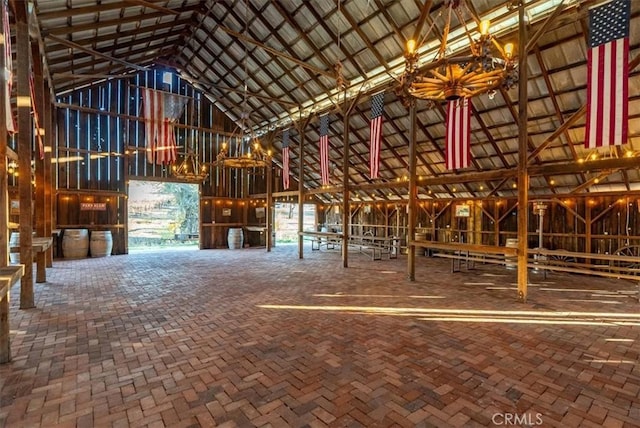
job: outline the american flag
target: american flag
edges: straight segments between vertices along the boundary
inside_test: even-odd
[[[458,100],[449,101],[447,105],[446,132],[446,165],[447,169],[454,169],[465,168],[469,166],[471,129],[470,126],[470,99],[462,98]]]
[[[372,96],[371,103],[370,142],[370,176],[372,180],[379,177],[379,161],[382,132],[382,128],[384,105],[384,93],[382,92]]]
[[[290,183],[289,160],[290,160],[289,155],[289,129],[284,129],[282,137],[282,155],[283,163],[282,161],[283,171],[283,189],[288,189]]]
[[[5,101],[5,119],[8,132],[13,134],[17,132],[16,126],[13,115],[10,101],[11,97],[13,83],[12,52],[10,27],[7,0],[2,0],[3,37],[4,39],[4,58],[5,62],[4,67]]]
[[[329,169],[329,151],[328,128],[329,123],[327,114],[320,117],[320,138],[319,142],[320,154],[321,180],[322,185],[329,185],[329,176],[330,178]]]
[[[175,133],[173,124],[177,121],[182,114],[188,98],[148,88],[142,88],[143,106],[143,116],[145,120],[146,141],[147,151],[147,160],[149,163],[164,164],[172,164],[177,158],[177,153]]]
[[[587,88],[587,114],[585,148],[596,148],[627,143],[628,121],[628,73],[630,6],[630,0],[615,0],[595,8],[589,10],[589,20],[590,34],[589,38]]]
[[[43,128],[41,127],[39,115],[37,109],[36,99],[35,84],[33,74],[29,74],[29,83],[31,102],[32,109],[33,113],[33,117],[34,125],[36,132],[36,136],[38,144],[40,161],[44,159],[44,146],[42,134]]]

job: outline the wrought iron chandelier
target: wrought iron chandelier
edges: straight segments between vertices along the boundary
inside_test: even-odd
[[[189,148],[185,151],[183,161],[178,165],[173,164],[172,171],[172,176],[180,180],[191,183],[202,183],[207,178],[208,174],[206,166],[200,164],[197,154],[193,148]]]
[[[465,0],[445,0],[446,13],[442,42],[438,49],[432,62],[424,66],[419,65],[418,41],[408,40],[405,55],[405,71],[401,79],[399,92],[412,97],[436,101],[469,98],[485,93],[493,96],[495,90],[501,87],[508,89],[514,86],[518,82],[517,63],[514,57],[514,46],[511,42],[501,46],[490,33],[490,21],[479,21],[478,34],[475,39],[468,28],[462,9],[468,9],[465,4]],[[470,51],[468,55],[454,55],[450,53],[449,38],[451,31],[451,20],[455,13],[464,34],[457,30],[458,34],[456,44],[468,43]]]
[[[236,130],[231,136],[228,141],[223,142],[220,151],[217,156],[215,165],[236,168],[249,168],[266,167],[271,159],[271,154],[270,150],[264,150],[259,139],[250,128],[245,126],[246,119],[248,118],[248,113],[244,112],[242,115],[241,121]],[[234,147],[233,155],[230,153],[232,142]]]
[[[270,150],[265,151],[262,147],[259,139],[253,131],[249,124],[250,111],[248,101],[248,86],[247,82],[249,77],[247,58],[248,60],[248,47],[245,41],[244,46],[243,68],[245,80],[243,89],[242,110],[240,116],[240,120],[236,129],[227,142],[223,142],[214,164],[218,166],[225,166],[235,168],[247,168],[266,167],[270,162],[271,158],[271,154]],[[248,17],[248,1],[245,0],[245,33],[248,33],[248,26],[249,22]],[[234,150],[233,154],[230,153],[232,141],[234,144]]]

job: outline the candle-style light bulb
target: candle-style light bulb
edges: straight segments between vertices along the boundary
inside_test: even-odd
[[[486,36],[489,34],[490,26],[490,20],[485,20],[481,21],[478,27],[479,27],[479,31],[482,36]]]
[[[407,53],[411,55],[415,53],[416,49],[416,41],[413,39],[409,39],[407,42]]]
[[[513,43],[506,43],[504,47],[505,56],[509,59],[510,59],[513,57],[514,47]]]

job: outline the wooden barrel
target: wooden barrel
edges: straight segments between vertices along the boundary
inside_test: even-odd
[[[62,246],[63,254],[64,258],[71,259],[85,258],[88,254],[89,244],[89,235],[87,229],[65,229],[63,237]]]
[[[92,231],[90,241],[90,249],[91,257],[103,257],[110,256],[112,251],[113,244],[111,231]]]
[[[507,269],[516,269],[517,267],[517,257],[515,256],[507,256],[506,259],[506,264]],[[512,248],[518,248],[518,240],[513,238],[506,239],[506,243],[505,247]]]
[[[20,245],[20,237],[19,232],[12,232],[10,236],[9,245],[11,247],[19,247]],[[15,252],[11,252],[9,255],[10,263],[13,264],[19,264],[20,262],[20,254],[19,252],[13,253]]]
[[[239,249],[243,248],[243,228],[229,228],[228,233],[228,249]]]

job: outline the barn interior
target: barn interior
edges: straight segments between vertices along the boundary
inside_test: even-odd
[[[498,426],[635,426],[640,418],[639,320],[640,279],[640,3],[632,1],[568,0],[2,0],[4,45],[0,137],[0,363],[0,426]],[[132,182],[183,183],[197,185],[197,229],[198,251],[130,253],[130,188]],[[287,203],[298,218],[293,245],[277,245],[276,205]],[[603,55],[608,67],[601,77],[593,63],[596,31],[618,35],[621,53]],[[313,225],[303,225],[305,207],[313,207]]]

